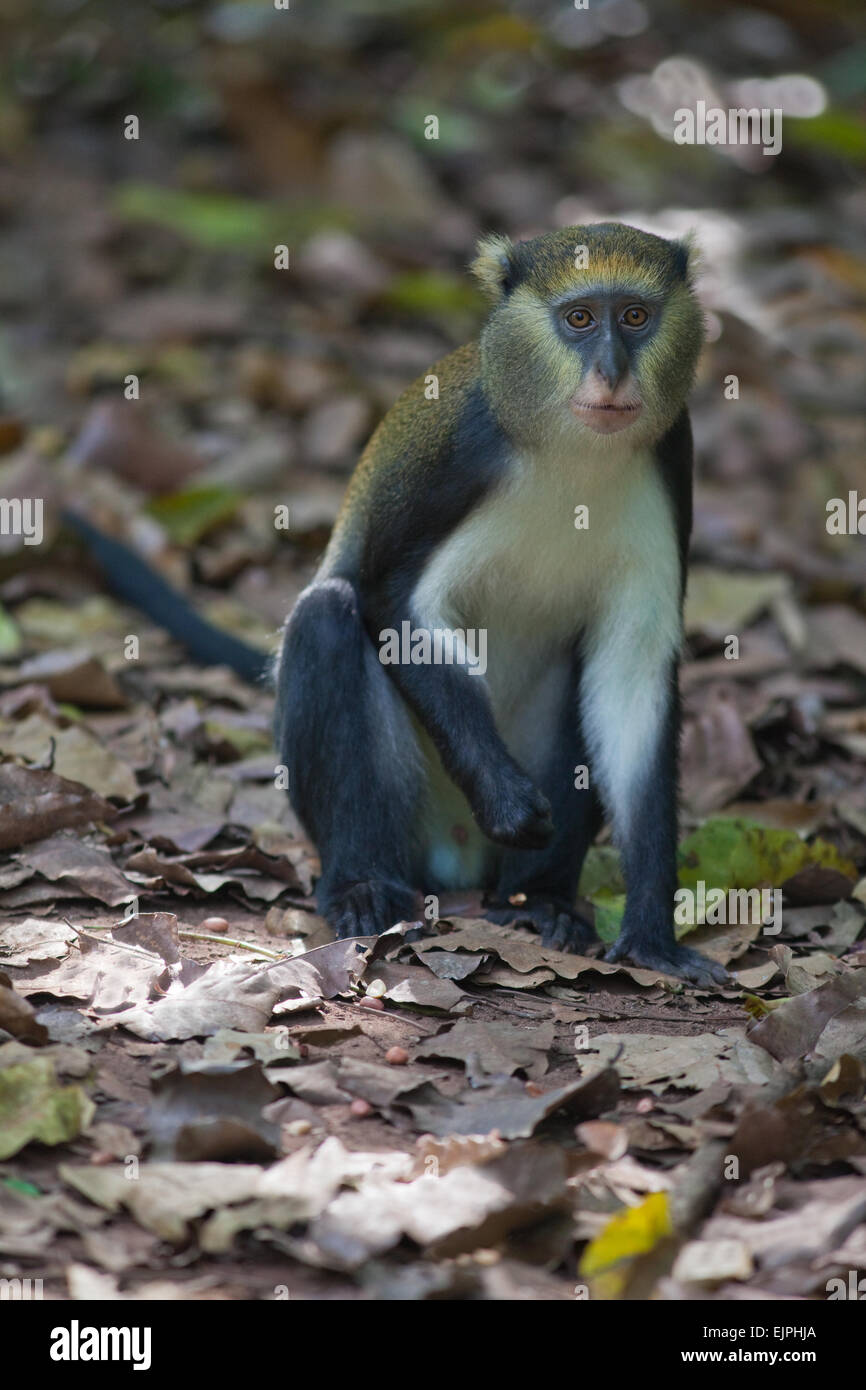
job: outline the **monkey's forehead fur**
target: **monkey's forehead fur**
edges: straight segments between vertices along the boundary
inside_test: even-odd
[[[472,271],[490,297],[497,300],[523,284],[545,299],[555,298],[585,285],[606,289],[642,290],[648,294],[663,294],[678,282],[689,284],[690,241],[670,241],[622,223],[609,222],[570,227],[515,244],[506,236],[492,235],[481,239]]]

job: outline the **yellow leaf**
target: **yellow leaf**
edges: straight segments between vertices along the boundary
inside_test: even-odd
[[[659,1241],[672,1233],[668,1194],[664,1193],[650,1194],[638,1207],[628,1208],[614,1215],[602,1231],[586,1248],[582,1256],[579,1268],[581,1275],[591,1277],[609,1269],[620,1261],[652,1250]]]

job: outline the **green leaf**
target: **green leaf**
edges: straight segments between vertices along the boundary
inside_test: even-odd
[[[462,277],[448,272],[432,270],[407,272],[396,276],[384,294],[384,302],[390,307],[413,316],[424,316],[449,320],[457,316],[480,316],[484,308],[483,296]]]
[[[483,142],[483,127],[477,119],[443,103],[437,101],[435,112],[439,120],[439,132],[437,140],[428,140],[425,136],[425,121],[430,112],[430,98],[411,96],[404,99],[395,109],[394,124],[430,156],[478,151]]]
[[[223,195],[192,193],[145,183],[125,183],[117,190],[114,200],[115,211],[129,220],[149,221],[170,228],[202,247],[214,249],[236,249],[257,252],[272,251],[275,241],[275,212],[269,205]]]
[[[78,1085],[62,1086],[57,1084],[53,1063],[50,1058],[34,1058],[34,1060],[10,1066],[0,1071],[0,1161],[17,1153],[34,1139],[48,1145],[62,1144],[78,1136],[90,1121],[95,1111],[95,1105]]]
[[[15,656],[21,648],[22,644],[21,634],[16,624],[4,608],[0,605],[0,660],[4,660]]]
[[[815,866],[834,870],[856,881],[857,871],[852,861],[841,855],[833,844],[819,839],[807,844],[794,832],[769,828],[744,819],[715,818],[707,821],[680,845],[679,885],[694,891],[701,880],[710,888],[754,888],[762,886],[778,887],[806,867]]]
[[[273,747],[271,736],[262,730],[227,723],[214,719],[204,721],[204,730],[209,739],[215,743],[224,742],[230,745],[242,759],[266,753]]]
[[[621,867],[619,852],[611,845],[593,846],[587,853],[580,879],[579,888],[580,895],[590,900],[595,908],[595,931],[602,941],[613,942],[619,933],[625,906],[625,885]]]
[[[625,884],[618,850],[610,845],[591,847],[586,856],[580,878],[579,891],[583,896],[594,899],[598,895],[605,897],[620,895],[625,892]]]
[[[10,1190],[25,1196],[38,1196],[42,1195],[42,1190],[34,1184],[21,1179],[11,1178],[0,1178],[0,1185]]]
[[[230,489],[217,485],[196,487],[152,500],[147,510],[163,527],[173,542],[183,546],[193,545],[205,534],[233,516],[237,511],[242,501],[240,494]]]
[[[614,942],[619,934],[624,914],[626,901],[626,894],[607,897],[597,896],[591,900],[595,909],[595,919],[594,924],[597,935],[603,942],[610,943]]]
[[[169,228],[204,250],[233,251],[250,255],[258,261],[272,261],[275,245],[292,245],[324,227],[353,227],[358,220],[352,210],[335,204],[313,200],[293,200],[291,204],[268,203],[224,195],[190,192],[143,182],[126,182],[116,190],[113,201],[114,210],[126,220],[148,222]]]
[[[833,844],[819,839],[806,844],[796,832],[770,828],[742,818],[726,818],[722,816],[708,821],[679,845],[678,885],[695,893],[699,881],[708,889],[750,889],[764,886],[777,888],[804,868],[816,866],[837,871],[856,882],[857,872],[854,863],[840,854]],[[579,883],[579,893],[591,901],[595,909],[595,929],[602,942],[613,942],[620,931],[626,901],[625,888],[618,851],[613,846],[597,846],[588,851]],[[681,937],[700,923],[693,923],[677,930]]]
[[[866,162],[866,122],[859,116],[836,109],[830,109],[814,117],[800,118],[785,117],[785,141],[790,139],[792,143],[856,162]]]

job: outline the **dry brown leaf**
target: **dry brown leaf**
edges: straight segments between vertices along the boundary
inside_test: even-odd
[[[110,821],[117,813],[115,807],[81,783],[68,780],[47,770],[24,767],[14,763],[0,764],[0,849],[11,849],[32,841],[39,840],[64,828],[84,825],[94,821]]]
[[[74,888],[87,897],[91,897],[110,906],[118,906],[131,900],[138,892],[136,884],[125,877],[113,862],[109,853],[102,847],[86,843],[67,833],[62,832],[29,846],[18,853],[15,859],[51,882]]]
[[[37,765],[51,759],[51,770],[63,778],[84,785],[100,796],[116,798],[124,802],[133,802],[139,794],[138,784],[132,771],[117,757],[97,740],[84,724],[61,727],[40,714],[34,713],[19,721],[5,719],[0,721],[0,753]]]

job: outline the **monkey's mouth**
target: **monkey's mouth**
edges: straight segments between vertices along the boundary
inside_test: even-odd
[[[604,403],[592,403],[571,400],[570,407],[573,413],[580,421],[596,432],[602,434],[612,433],[626,428],[636,420],[642,411],[642,402]]]

